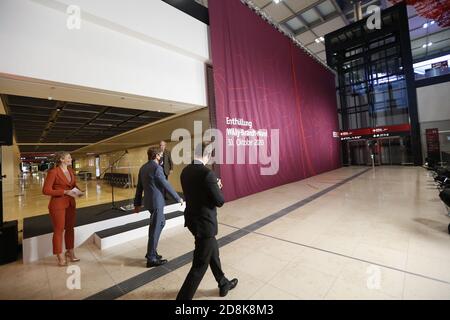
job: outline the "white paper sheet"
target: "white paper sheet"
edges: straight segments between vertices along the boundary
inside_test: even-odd
[[[84,193],[80,190],[78,188],[74,187],[70,192],[69,195],[75,198],[78,197],[80,197],[84,195]]]

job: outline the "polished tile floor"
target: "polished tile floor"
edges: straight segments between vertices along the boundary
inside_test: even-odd
[[[4,218],[5,221],[18,220],[19,230],[21,230],[23,225],[23,219],[29,217],[46,214],[48,213],[48,207],[49,197],[42,194],[42,187],[44,182],[45,176],[43,172],[29,174],[24,174],[15,186],[13,191],[3,192]],[[78,208],[111,202],[111,186],[103,181],[98,181],[94,179],[85,181],[78,179],[78,186],[85,191],[85,195],[81,198],[76,200]],[[135,188],[114,188],[115,200],[118,201],[134,198]]]
[[[450,235],[446,232],[450,219],[426,170],[419,167],[378,167],[365,173],[278,219],[222,247],[220,251],[223,268],[227,276],[239,278],[239,285],[225,298],[235,299],[450,299]],[[57,267],[53,256],[26,266],[19,262],[0,267],[0,299],[83,299],[145,272],[145,259],[146,238],[142,238],[101,252],[90,242],[76,250],[82,261],[78,264],[81,272],[81,289],[69,290],[66,284],[73,271]],[[362,171],[367,168],[350,167],[340,169],[273,189],[228,203],[219,211],[220,231],[218,238],[228,235]],[[188,264],[141,286],[135,290],[123,295],[118,299],[174,299],[189,269]],[[180,226],[163,232],[158,251],[170,260],[193,250],[193,240],[187,230]],[[196,295],[196,299],[218,299],[218,289],[211,272],[208,271]]]

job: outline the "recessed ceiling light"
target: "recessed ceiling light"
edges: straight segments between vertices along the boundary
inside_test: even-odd
[[[272,1],[276,4],[279,4],[282,0],[274,0]]]
[[[316,44],[317,43],[324,42],[324,37],[322,36],[320,37],[315,39]]]
[[[48,100],[53,100],[53,97],[50,96],[49,95]]]
[[[430,46],[434,43],[430,42],[429,41],[428,46]]]
[[[430,21],[429,23],[427,22],[423,24],[423,28],[425,28],[425,29],[429,27],[430,26],[435,24],[435,21]]]

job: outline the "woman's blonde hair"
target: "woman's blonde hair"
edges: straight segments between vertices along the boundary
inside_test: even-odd
[[[65,158],[68,155],[70,155],[70,153],[65,151],[58,151],[60,152],[56,152],[54,156],[54,161],[57,167],[58,166],[61,164],[61,159]]]

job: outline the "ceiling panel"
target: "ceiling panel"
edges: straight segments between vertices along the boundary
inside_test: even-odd
[[[345,26],[346,25],[342,18],[339,16],[335,18],[322,24],[312,29],[319,36],[323,36],[329,33],[339,29]]]
[[[426,23],[428,20],[421,16],[418,16],[418,15],[409,19],[409,24],[410,30],[413,29],[422,28],[424,23]]]
[[[317,9],[318,9],[322,16],[327,16],[337,11],[336,10],[336,9],[330,0],[327,0],[317,5]]]
[[[307,31],[300,34],[296,37],[302,44],[306,45],[311,43],[315,41],[316,37],[313,32],[309,31]]]
[[[438,33],[433,34],[428,37],[431,42],[438,42],[443,40],[450,39],[450,28],[445,30],[444,30]]]
[[[298,17],[293,17],[293,18],[287,21],[286,23],[289,27],[289,28],[295,32],[295,31],[300,29],[305,26],[304,25]]]
[[[421,28],[414,30],[410,32],[410,36],[411,40],[413,40],[419,38],[425,37],[428,33],[429,32],[425,29]]]
[[[273,1],[271,0],[253,0],[253,1],[257,7],[261,8],[268,4],[269,3]]]
[[[267,14],[278,22],[279,22],[287,18],[292,15],[292,13],[284,4],[280,2],[281,3],[276,4],[272,2],[271,4],[267,6],[264,10]]]
[[[312,9],[310,9],[306,11],[302,13],[301,14],[302,18],[309,24],[312,24],[318,21],[320,21],[320,17],[316,10]]]
[[[316,0],[283,0],[293,11],[297,12],[302,10],[312,5],[318,1]]]
[[[80,148],[80,145],[62,146],[40,145],[26,146],[20,144],[25,143],[84,143],[88,145],[162,119],[174,115],[170,113],[157,112],[134,109],[112,107],[51,100],[9,95],[2,95],[1,98],[8,114],[12,116],[14,127],[14,136],[21,152],[53,152],[61,150],[71,151]]]
[[[415,48],[412,50],[413,58],[417,58],[419,56],[425,55],[427,51],[426,50],[425,48],[419,47],[420,48]]]
[[[36,99],[28,97],[19,96],[15,96],[9,95],[11,96],[7,96],[6,102],[11,105],[37,107],[35,108],[49,109],[53,110],[54,109],[56,105],[56,101],[50,100],[40,99]]]
[[[437,43],[433,43],[433,45],[432,46],[428,48],[428,51],[431,53],[429,54],[433,54],[433,52],[440,51],[445,51],[445,49],[450,48],[450,39],[446,39],[448,40],[441,41]]]
[[[322,52],[317,54],[317,55],[322,61],[326,62],[326,52],[324,51]]]
[[[315,42],[306,47],[310,50],[314,53],[315,53],[325,50],[325,45],[324,47],[323,43],[317,43]]]

